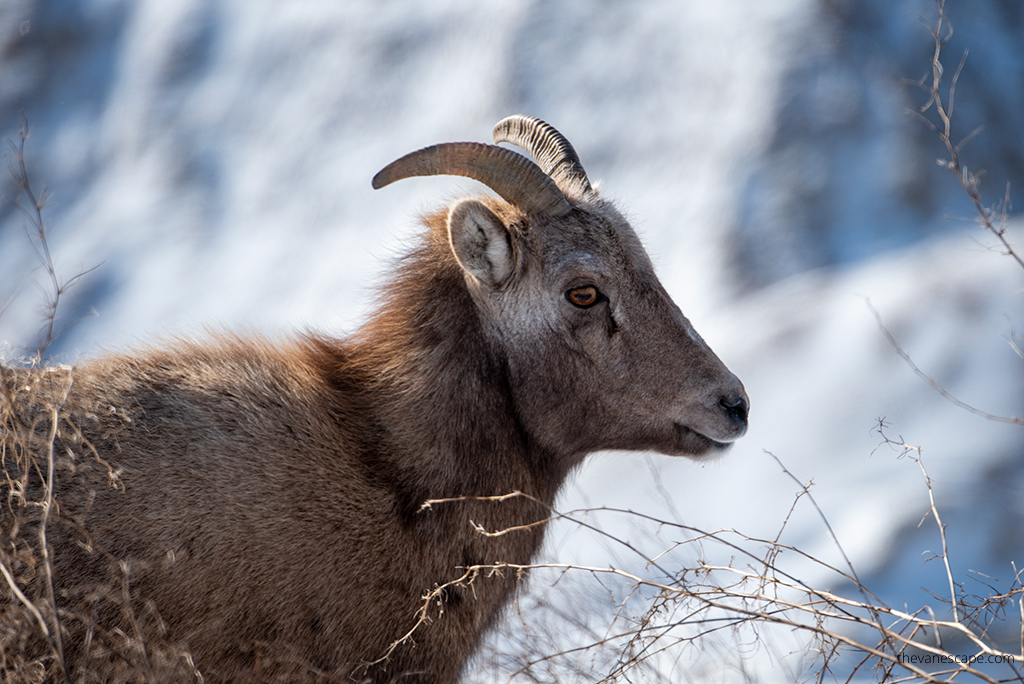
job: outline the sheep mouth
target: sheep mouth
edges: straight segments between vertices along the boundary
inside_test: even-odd
[[[674,423],[676,442],[679,455],[700,456],[723,452],[732,446],[732,442],[724,442],[716,440],[686,425]]]

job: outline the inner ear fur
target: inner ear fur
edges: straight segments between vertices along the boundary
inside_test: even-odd
[[[510,233],[499,217],[484,204],[477,199],[463,199],[454,204],[449,211],[447,223],[450,244],[454,254],[464,270],[482,283],[493,288],[501,286],[513,272],[514,264]]]

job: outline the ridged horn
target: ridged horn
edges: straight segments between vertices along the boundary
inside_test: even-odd
[[[514,115],[501,120],[493,129],[494,143],[508,142],[526,150],[534,157],[541,168],[546,174],[552,177],[563,191],[573,195],[584,196],[592,194],[593,190],[586,173],[574,148],[564,136],[552,126],[537,118],[524,115]]]
[[[508,202],[528,214],[543,213],[557,217],[568,213],[572,208],[555,181],[530,159],[510,150],[483,143],[461,142],[438,144],[410,153],[391,163],[374,176],[372,183],[374,189],[379,189],[396,181],[413,176],[454,175],[467,177],[483,183]]]

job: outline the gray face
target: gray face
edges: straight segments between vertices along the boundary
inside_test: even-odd
[[[512,375],[516,407],[527,429],[548,448],[571,459],[599,449],[649,449],[668,454],[698,456],[724,448],[746,431],[747,399],[742,384],[704,343],[658,281],[649,258],[631,227],[613,207],[597,199],[558,219],[536,216],[527,230],[508,229],[498,216],[477,200],[467,200],[454,206],[448,220],[454,252],[467,271],[467,279],[491,333],[504,346]],[[460,224],[461,204],[479,211],[464,233]],[[475,250],[460,250],[459,234],[473,234],[478,239]],[[482,239],[490,231],[494,240]]]

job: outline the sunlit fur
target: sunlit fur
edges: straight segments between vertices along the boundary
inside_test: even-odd
[[[508,275],[491,284],[466,272],[453,252],[447,209],[426,218],[422,239],[384,284],[376,313],[354,334],[341,340],[311,333],[285,342],[226,336],[107,356],[78,364],[59,438],[85,464],[87,442],[120,473],[121,490],[62,471],[56,494],[77,525],[53,527],[53,557],[59,596],[109,575],[119,559],[130,562],[132,595],[156,610],[172,637],[186,644],[206,682],[304,681],[453,682],[515,588],[515,573],[477,577],[470,588],[449,587],[408,641],[381,657],[415,625],[424,594],[475,564],[530,563],[542,543],[544,525],[488,538],[470,524],[498,530],[542,520],[567,474],[587,453],[600,449],[650,449],[696,456],[722,448],[746,427],[719,406],[721,396],[742,396],[742,385],[700,340],[660,285],[636,236],[614,208],[599,199],[580,204],[564,218],[529,217],[499,200],[483,199],[472,209],[501,223],[508,249],[484,249],[486,259],[510,259],[494,271]],[[564,299],[565,290],[590,282],[609,300],[581,310]],[[421,507],[427,499],[502,495],[515,490],[537,499],[450,502]],[[82,634],[71,637],[67,655],[74,670],[82,671]],[[20,386],[30,371],[3,370],[8,388]]]

